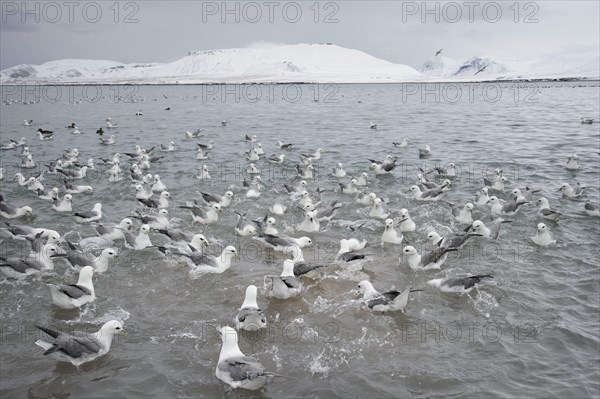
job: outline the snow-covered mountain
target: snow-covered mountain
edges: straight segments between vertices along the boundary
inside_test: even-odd
[[[360,51],[329,44],[299,44],[291,45],[270,46],[262,48],[244,48],[190,52],[186,56],[171,63],[135,64],[126,64],[110,61],[82,60],[64,60],[48,62],[41,65],[20,65],[0,71],[0,83],[185,83],[236,83],[259,82],[321,82],[352,83],[396,82],[420,80],[424,76],[410,66],[388,62],[374,57]]]
[[[534,79],[583,78],[600,79],[599,53],[567,54],[547,56],[537,61],[503,60],[487,57],[476,57],[458,60],[443,56],[432,57],[423,64],[419,71],[409,66],[376,58],[359,50],[345,48],[330,44],[297,44],[293,45],[272,45],[257,47],[190,52],[184,57],[169,63],[143,63],[125,64],[114,61],[68,59],[48,62],[40,65],[20,65],[0,71],[0,84],[19,83],[23,84],[48,83],[54,84],[133,83],[151,84],[186,83],[275,83],[296,82],[335,83],[380,83],[434,81],[470,81],[500,79]]]
[[[548,55],[537,61],[507,60],[493,59],[489,57],[473,57],[468,59],[458,60],[443,56],[430,57],[419,69],[428,78],[436,80],[476,80],[499,79],[546,79],[569,78],[583,78],[600,79],[600,58],[597,53],[584,53],[582,54],[560,55]]]

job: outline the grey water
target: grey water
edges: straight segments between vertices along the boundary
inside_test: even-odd
[[[19,150],[0,151],[1,165],[6,171],[1,190],[7,202],[34,207],[35,218],[10,221],[54,229],[73,242],[96,234],[91,226],[76,224],[69,213],[59,213],[13,180],[14,173],[36,174],[68,148],[79,148],[81,162],[134,151],[135,144],[147,148],[175,141],[175,153],[153,152],[165,156],[148,171],[160,175],[172,197],[169,209],[175,228],[203,233],[211,243],[210,253],[218,253],[226,245],[235,245],[241,255],[225,273],[191,279],[187,265],[154,249],[135,251],[124,249],[106,273],[94,277],[97,300],[80,311],[64,311],[53,306],[46,283],[74,283],[78,276],[60,259],[53,270],[17,281],[0,276],[0,391],[3,398],[42,397],[157,397],[166,398],[227,397],[311,398],[334,397],[598,397],[600,393],[599,218],[585,215],[583,204],[599,202],[600,90],[598,82],[557,82],[402,85],[55,86],[1,86],[0,143],[25,136],[38,168],[21,171]],[[439,271],[412,271],[400,253],[404,244],[426,249],[426,234],[433,229],[441,233],[465,229],[451,220],[448,201],[461,206],[471,201],[495,168],[501,168],[510,182],[498,196],[507,200],[511,188],[536,188],[562,216],[558,223],[539,219],[535,205],[526,205],[505,225],[498,241],[476,238],[449,258]],[[252,238],[235,236],[236,211],[262,219],[275,199],[282,200],[291,208],[276,221],[279,231],[297,237],[307,234],[315,243],[304,250],[305,259],[327,264],[316,279],[303,278],[302,295],[286,301],[264,297],[263,276],[280,273],[284,257]],[[259,359],[277,377],[257,393],[228,389],[214,375],[221,344],[215,327],[231,324],[249,283],[259,286],[258,302],[268,317],[266,332],[240,334],[240,350]],[[79,368],[47,358],[34,342],[43,335],[34,325],[93,331],[110,318],[122,320],[130,336],[115,338],[110,353]],[[294,166],[300,155],[321,147],[324,157],[315,163],[316,179],[307,182],[310,190],[322,187],[324,204],[337,200],[345,204],[336,217],[312,235],[294,231],[303,218],[282,186],[299,182]],[[401,246],[380,246],[383,223],[368,217],[369,208],[358,204],[354,196],[341,194],[339,184],[364,172],[369,172],[368,191],[388,199],[393,218],[405,207],[418,225]],[[74,195],[73,210],[90,210],[96,201],[103,204],[105,222],[118,222],[136,210],[148,211],[136,201],[131,179],[109,184],[106,166],[99,166],[77,183],[93,185],[94,195]],[[459,172],[445,201],[417,202],[407,192],[420,168],[426,169],[456,163]],[[379,291],[411,286],[425,290],[412,295],[405,313],[373,314],[357,294],[357,283],[368,278]],[[274,166],[261,159],[258,163],[265,188],[259,199],[246,199],[242,182],[247,161],[244,152],[253,145],[243,141],[244,134],[256,135],[267,155],[286,154],[286,163]],[[222,194],[228,189],[236,193],[232,206],[224,210],[218,224],[205,227],[193,224],[189,211],[177,207],[199,197],[196,190]],[[466,295],[444,294],[425,283],[431,279],[466,273],[491,273],[495,277]],[[334,262],[340,238],[366,237],[368,260],[356,266]],[[397,157],[398,166],[391,175],[373,176],[368,159],[382,160],[387,153]],[[540,221],[545,223],[558,242],[545,249],[530,241]],[[1,236],[2,257],[26,255],[27,243]],[[119,127],[104,131],[117,137],[114,146],[100,146],[96,131],[109,116]],[[557,190],[563,182],[588,186],[582,198],[564,199]],[[196,160],[196,142],[214,141],[214,147],[206,161]],[[577,153],[582,166],[577,172],[564,169],[568,155]],[[45,173],[44,186],[63,189],[61,177]],[[349,176],[340,180],[331,176],[331,168],[341,161]],[[39,141],[34,132],[39,128],[55,131],[53,141]],[[197,180],[194,175],[201,164],[209,166],[211,180]],[[490,208],[477,205],[473,217],[489,222]],[[431,146],[432,157],[419,160],[417,148]],[[291,151],[280,151],[275,145],[278,140],[295,144]],[[185,139],[185,130],[204,130],[198,139]],[[64,126],[75,121],[83,134],[75,136]],[[407,149],[391,146],[406,136],[411,142]],[[167,243],[165,236],[152,232],[153,244]],[[580,124],[580,116],[595,118],[594,125]],[[365,221],[363,228],[353,232],[348,225]],[[33,126],[23,126],[23,119],[33,119]],[[127,156],[123,156],[123,169],[128,170]]]

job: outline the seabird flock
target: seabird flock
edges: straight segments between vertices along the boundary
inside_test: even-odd
[[[242,187],[222,193],[210,192],[210,170],[201,162],[197,174],[198,183],[197,198],[173,198],[166,187],[177,184],[175,180],[163,182],[158,172],[160,165],[170,160],[180,144],[174,141],[149,148],[136,145],[132,152],[125,148],[108,158],[79,159],[86,151],[71,147],[47,163],[41,172],[26,176],[35,166],[33,152],[40,147],[29,145],[26,136],[0,145],[4,165],[13,151],[20,159],[20,170],[10,182],[4,167],[0,171],[1,186],[19,185],[22,193],[18,198],[6,198],[0,194],[0,212],[4,237],[29,241],[32,253],[23,257],[0,256],[0,271],[8,278],[21,280],[40,273],[53,273],[56,261],[61,259],[80,274],[76,283],[48,284],[48,295],[56,307],[76,310],[97,299],[92,277],[110,273],[111,264],[122,251],[130,262],[135,262],[138,251],[151,251],[189,265],[189,277],[196,278],[212,273],[227,273],[239,252],[234,245],[225,245],[217,256],[208,253],[209,242],[204,235],[227,212],[237,215],[237,222],[229,228],[243,240],[257,240],[285,257],[280,274],[263,276],[263,295],[270,300],[286,300],[302,294],[302,279],[330,273],[334,267],[342,268],[359,263],[362,267],[377,261],[375,246],[397,248],[399,267],[408,267],[414,273],[430,273],[441,268],[449,253],[458,251],[470,240],[497,240],[512,221],[505,218],[535,208],[532,242],[541,247],[557,243],[551,231],[562,216],[538,190],[527,187],[506,190],[511,183],[500,168],[482,180],[480,190],[458,205],[446,202],[445,197],[461,177],[456,164],[420,171],[414,178],[414,184],[402,187],[393,178],[400,157],[407,161],[431,157],[432,149],[426,144],[413,155],[408,137],[390,144],[397,156],[387,155],[383,160],[365,159],[364,170],[347,171],[343,164],[334,159],[327,177],[338,183],[310,189],[320,159],[328,154],[326,149],[317,148],[308,153],[298,153],[294,144],[277,141],[272,148],[280,153],[267,156],[256,134],[239,137],[250,147],[243,156],[248,162]],[[215,371],[216,377],[233,388],[259,389],[274,376],[256,359],[242,353],[238,345],[238,330],[256,331],[266,327],[268,318],[259,305],[259,288],[251,283],[230,328],[226,319],[220,329],[222,344]],[[36,341],[45,354],[78,366],[109,352],[114,334],[126,334],[120,320],[109,320],[96,333],[72,332],[66,333],[39,326],[51,339]],[[370,179],[380,178],[396,184],[404,196],[426,204],[436,203],[445,213],[455,232],[443,236],[431,230],[423,237],[415,237],[416,225],[408,209],[397,207],[389,200],[367,190]],[[90,209],[78,209],[76,197],[97,194],[97,187],[75,183],[86,180],[88,171],[101,164],[109,167],[106,180],[111,184],[123,181],[136,210],[121,220],[107,220],[111,205],[98,202]],[[345,221],[353,237],[342,237],[336,259],[329,262],[306,262],[302,250],[312,245],[322,226],[337,218],[338,210],[346,207],[362,208],[365,219]],[[425,289],[409,286],[380,292],[367,280],[361,280],[356,292],[365,308],[377,313],[404,311],[409,306],[410,296]],[[74,242],[53,229],[27,224],[36,212],[59,212],[68,222],[91,225],[97,234]],[[432,278],[427,284],[444,293],[466,294],[494,277],[491,273]],[[214,159],[225,142],[196,143],[203,135],[201,129],[185,132],[182,143],[195,143],[196,160]],[[280,167],[290,158],[297,176],[292,181],[269,183],[260,178],[260,167]],[[271,205],[263,210],[265,215],[251,218],[235,207],[243,198],[253,199],[268,195]],[[585,197],[585,186],[564,182],[555,191],[571,201]],[[283,218],[290,213],[304,215],[291,236],[280,231],[276,218]],[[178,230],[171,218],[176,212],[203,231]],[[96,130],[100,145],[118,147],[118,131],[107,139],[102,128]],[[582,215],[599,216],[598,205],[587,202],[580,207]],[[572,173],[580,169],[579,158],[573,153],[563,166]],[[61,134],[38,128],[34,136],[45,142]],[[381,234],[380,240],[366,241],[362,232],[366,227]],[[45,187],[44,183],[50,175],[60,178],[63,187]],[[105,127],[110,130],[121,126],[107,117]],[[66,127],[74,134],[82,134],[74,122]],[[326,195],[335,195],[338,199],[326,204]],[[34,126],[33,120],[25,120],[23,126]],[[377,129],[377,124],[371,122],[369,129]],[[231,129],[224,120],[220,127]],[[474,211],[482,215],[474,221]]]

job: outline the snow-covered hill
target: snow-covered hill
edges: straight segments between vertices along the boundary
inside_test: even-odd
[[[187,56],[170,63],[158,64],[126,64],[110,61],[82,60],[64,60],[48,62],[41,65],[19,65],[0,72],[0,83],[142,83],[214,83],[279,82],[334,82],[338,83],[373,82],[396,82],[420,80],[423,75],[410,66],[393,63],[373,57],[363,52],[328,44],[298,44],[292,45],[271,46],[262,48],[246,48],[190,52]]]
[[[270,82],[365,83],[417,82],[422,81],[468,81],[506,79],[600,78],[599,57],[597,53],[591,53],[547,56],[537,61],[503,60],[487,57],[473,57],[468,59],[456,60],[442,55],[428,59],[418,71],[407,65],[393,63],[377,58],[358,50],[345,48],[330,44],[297,44],[293,45],[271,45],[259,47],[201,51],[190,52],[182,58],[169,63],[147,63],[125,64],[114,61],[68,59],[48,62],[41,65],[20,65],[0,71],[0,84],[23,83],[80,84],[103,83],[143,83],[152,84],[175,83],[265,83]]]
[[[428,78],[436,80],[476,80],[499,79],[546,79],[569,78],[583,78],[600,79],[600,58],[597,53],[585,53],[583,54],[561,55],[546,56],[537,61],[505,60],[493,59],[489,57],[473,57],[468,59],[458,60],[443,56],[431,57],[418,69]]]

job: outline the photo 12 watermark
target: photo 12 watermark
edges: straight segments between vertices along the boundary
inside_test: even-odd
[[[89,103],[94,104],[99,102],[122,103],[137,103],[140,99],[140,86],[132,84],[71,84],[67,85],[51,84],[4,84],[0,86],[0,98],[4,104],[20,103],[27,104],[41,103],[58,104]]]
[[[304,1],[297,2],[293,1],[264,1],[260,2],[250,1],[203,1],[201,6],[202,10],[201,19],[203,23],[211,22],[232,23],[246,23],[250,24],[263,23],[277,23],[282,22],[294,24],[304,22],[315,23],[334,24],[339,22],[338,15],[341,3],[329,1],[318,2]]]
[[[126,2],[107,1],[2,1],[0,5],[1,19],[2,23],[18,22],[23,23],[75,23],[84,22],[93,24],[101,22],[124,23],[139,23],[138,15],[140,10],[139,2],[125,1]]]
[[[530,24],[539,22],[538,15],[540,10],[540,6],[538,2],[525,1],[465,1],[461,2],[451,1],[439,2],[441,1],[403,1],[402,6],[401,17],[402,23],[414,22],[429,23],[458,23],[462,22],[473,23],[478,22],[493,23],[497,23],[501,21],[509,21],[515,23],[526,23]]]
[[[491,82],[470,82],[425,83],[404,83],[400,85],[402,103],[413,103],[417,102],[426,103],[441,103],[452,104],[467,103],[471,104],[476,103],[497,103],[501,101],[519,103],[539,103],[540,86],[534,82],[513,82],[509,83]]]

